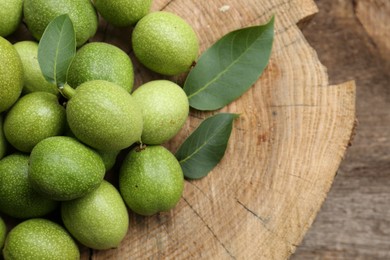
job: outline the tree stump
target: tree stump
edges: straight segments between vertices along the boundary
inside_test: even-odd
[[[313,221],[325,198],[351,138],[355,120],[355,82],[329,86],[326,70],[319,61],[315,51],[308,44],[297,25],[317,12],[317,8],[312,0],[295,0],[291,1],[275,0],[220,1],[154,0],[153,10],[163,10],[175,13],[185,19],[195,30],[200,40],[202,52],[223,35],[233,30],[249,26],[264,24],[275,14],[275,40],[269,65],[255,85],[239,99],[220,111],[241,114],[235,124],[224,159],[206,178],[194,181],[186,181],[184,193],[177,207],[169,212],[149,217],[140,217],[130,212],[130,226],[126,238],[118,248],[104,251],[83,250],[83,259],[153,259],[168,258],[191,259],[286,259],[293,253]],[[110,42],[129,52],[135,63],[136,85],[161,77],[143,68],[132,55],[129,40],[131,31],[117,30],[103,22],[95,40]],[[183,129],[167,146],[173,153],[188,135],[198,126],[201,121],[213,113],[193,110]],[[180,82],[181,78],[169,78]]]
[[[174,210],[149,217],[141,217],[130,212],[130,224],[127,236],[117,249],[98,251],[82,248],[82,259],[153,259],[168,258],[191,259],[286,259],[293,253],[313,221],[325,198],[351,138],[355,120],[355,86],[353,81],[338,85],[329,85],[326,69],[319,61],[315,51],[310,47],[297,26],[318,11],[312,0],[265,0],[227,1],[154,0],[153,10],[163,10],[175,13],[185,19],[195,30],[199,38],[202,52],[228,32],[244,27],[264,24],[275,14],[275,39],[270,62],[260,79],[241,97],[221,110],[212,113],[225,112],[237,113],[241,116],[236,120],[224,159],[208,176],[200,180],[186,182],[183,196]],[[135,65],[136,87],[148,81],[162,77],[142,67],[132,54],[130,43],[131,28],[115,29],[102,20],[97,34],[92,40],[103,41],[117,45],[129,53]],[[182,131],[166,145],[173,153],[184,140],[211,112],[192,111]],[[14,35],[24,35],[23,39],[32,39],[24,27]],[[178,82],[183,82],[183,77],[168,78]],[[11,41],[20,40],[20,37],[10,36]]]

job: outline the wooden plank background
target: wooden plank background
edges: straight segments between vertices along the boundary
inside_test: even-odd
[[[320,12],[303,28],[303,33],[310,44],[317,52],[320,60],[328,69],[330,83],[334,84],[352,79],[356,80],[357,90],[357,113],[358,123],[354,140],[341,166],[326,200],[313,225],[291,259],[296,260],[311,259],[390,259],[390,75],[389,70],[390,59],[389,50],[390,0],[316,0]]]

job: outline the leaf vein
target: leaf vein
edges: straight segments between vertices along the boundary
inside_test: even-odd
[[[221,132],[226,126],[226,124],[227,123],[219,125],[219,126],[213,134],[208,137],[210,138],[205,139],[205,140],[198,148],[193,151],[195,152],[193,152],[183,159],[178,162],[183,163],[190,159],[207,145],[211,139],[212,139]],[[208,136],[208,133],[210,129],[210,126],[208,126],[206,131],[206,136]],[[206,148],[207,150],[207,147]]]
[[[234,67],[240,60],[243,56],[249,52],[257,42],[264,33],[266,31],[263,31],[257,38],[257,39],[252,42],[247,49],[240,54],[233,62],[220,72],[211,80],[206,84],[193,93],[188,96],[188,99],[190,99],[194,96],[198,94],[208,88],[211,84],[215,82],[219,79],[226,73],[228,72],[230,68]]]

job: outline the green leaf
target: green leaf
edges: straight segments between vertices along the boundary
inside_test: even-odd
[[[227,113],[219,113],[204,120],[199,126],[184,142],[177,151],[175,155],[181,165],[185,177],[191,179],[198,179],[207,175],[220,161],[223,157],[225,153],[227,145],[232,130],[233,120],[240,115]]]
[[[237,30],[227,34],[218,41],[201,55],[196,65],[190,72],[184,85],[184,89],[189,99],[190,106],[199,110],[215,110],[223,107],[239,97],[249,89],[258,79],[267,65],[270,57],[273,42],[274,32],[274,16],[266,25],[250,27]]]
[[[39,43],[38,52],[38,61],[42,72],[46,80],[60,87],[66,83],[68,69],[76,52],[76,40],[74,28],[72,22],[67,14],[63,14],[53,19],[46,28],[42,37]]]

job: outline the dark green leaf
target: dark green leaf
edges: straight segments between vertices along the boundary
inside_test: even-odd
[[[196,65],[190,72],[184,85],[184,89],[188,96],[191,107],[200,110],[215,110],[223,107],[239,97],[251,87],[258,79],[267,65],[270,57],[273,42],[274,30],[274,17],[266,25],[250,27],[234,31],[228,34],[223,37],[201,55]]]
[[[45,31],[40,41],[38,51],[38,61],[43,74],[46,80],[59,86],[63,86],[66,82],[67,72],[71,62],[76,52],[76,40],[74,28],[72,22],[67,14],[59,16],[52,20],[45,30]]]
[[[220,161],[224,155],[231,132],[234,119],[238,117],[238,114],[220,113],[206,119],[199,126],[185,141],[181,146],[176,153],[176,157],[179,161],[184,173],[184,177],[191,179],[198,179],[207,175]]]

